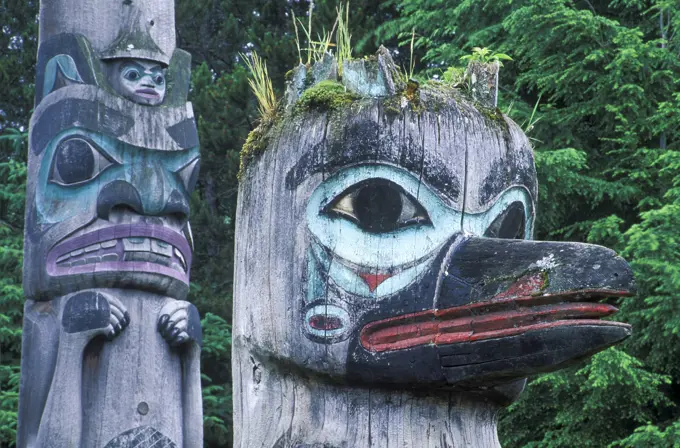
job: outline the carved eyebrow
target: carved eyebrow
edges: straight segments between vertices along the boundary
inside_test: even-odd
[[[43,112],[33,125],[36,130],[40,128],[41,132],[32,134],[33,141],[32,145],[34,154],[41,154],[51,139],[64,129],[77,126],[84,129],[114,136],[119,136],[127,133],[134,124],[133,118],[125,115],[119,111],[102,105],[96,101],[81,99],[68,99],[51,105]]]
[[[122,69],[130,68],[134,68],[142,72],[143,72],[145,71],[144,67],[140,64],[134,61],[128,61],[124,63],[123,62]]]
[[[148,74],[156,74],[158,73],[163,74],[164,71],[161,65],[157,64],[148,69],[147,69],[142,65],[137,62],[133,61],[126,61],[122,66],[122,70],[129,68],[133,68],[138,70],[143,73]]]
[[[309,177],[318,173],[331,174],[346,166],[368,163],[374,164],[389,163],[400,167],[416,175],[422,172],[422,177],[425,182],[453,202],[457,201],[461,192],[460,181],[456,176],[444,169],[438,169],[422,168],[419,160],[399,160],[396,156],[382,155],[377,158],[375,152],[356,154],[350,150],[329,156],[325,151],[323,142],[318,144],[303,154],[295,165],[287,172],[285,182],[287,189],[291,190],[295,189]]]
[[[444,163],[423,163],[424,151],[420,142],[395,138],[390,136],[378,136],[377,129],[360,125],[354,125],[345,130],[341,139],[333,140],[323,140],[306,151],[289,171],[286,176],[286,187],[291,190],[296,188],[308,177],[317,173],[325,173],[330,174],[346,166],[364,163],[387,163],[395,165],[407,170],[419,177],[449,201],[456,203],[462,191],[461,184],[463,180],[449,170]]]

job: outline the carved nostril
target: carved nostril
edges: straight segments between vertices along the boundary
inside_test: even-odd
[[[181,226],[185,225],[189,218],[189,203],[188,198],[177,190],[173,190],[160,215],[173,217]]]
[[[116,180],[103,187],[99,193],[97,201],[97,213],[99,218],[109,220],[111,212],[114,208],[128,208],[139,214],[143,214],[143,206],[140,194],[135,187],[127,182],[120,180]]]

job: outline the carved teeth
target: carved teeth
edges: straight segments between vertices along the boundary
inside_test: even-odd
[[[126,252],[130,251],[131,252],[135,251],[140,252],[151,252],[151,240],[148,238],[123,238],[123,247]]]
[[[108,254],[102,256],[101,259],[102,262],[113,262],[118,261],[119,257],[118,254]]]
[[[151,239],[151,251],[158,254],[168,257],[172,256],[173,247],[169,244],[165,242],[155,239]]]
[[[82,266],[88,264],[123,261],[138,261],[156,263],[173,268],[183,273],[187,273],[187,264],[182,253],[168,242],[154,238],[142,237],[130,237],[117,240],[115,239],[89,245],[62,255],[56,259],[56,264],[63,268]],[[120,240],[123,245],[124,254],[121,260],[121,255],[117,253],[111,253],[110,249],[116,249]],[[173,251],[178,261],[172,262]]]
[[[186,262],[181,252],[176,248],[175,247],[174,252],[175,254],[178,258],[182,266],[183,271],[186,272],[187,268]]]

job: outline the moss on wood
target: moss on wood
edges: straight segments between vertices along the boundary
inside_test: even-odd
[[[335,81],[325,80],[304,91],[298,100],[295,106],[296,113],[314,109],[331,110],[336,110],[345,106],[349,106],[357,97],[353,94],[347,91],[343,85]]]
[[[265,150],[270,140],[270,135],[274,124],[274,120],[269,120],[262,123],[249,133],[243,146],[240,152],[240,165],[237,177],[239,181],[242,179],[249,164],[253,160]]]

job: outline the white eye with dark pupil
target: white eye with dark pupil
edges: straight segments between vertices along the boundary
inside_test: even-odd
[[[368,182],[353,186],[344,192],[335,200],[329,204],[324,211],[329,214],[343,217],[352,221],[363,230],[375,233],[389,232],[400,228],[416,224],[429,223],[429,218],[423,207],[414,200],[397,185],[392,182],[374,179]]]
[[[133,69],[129,69],[124,73],[124,77],[129,80],[134,81],[139,79],[140,78],[140,74],[137,70]]]

